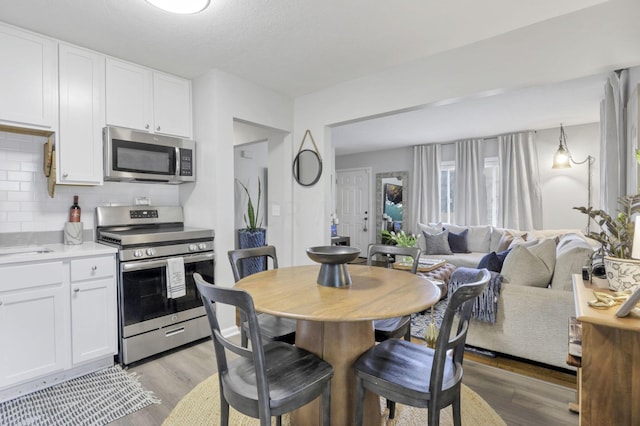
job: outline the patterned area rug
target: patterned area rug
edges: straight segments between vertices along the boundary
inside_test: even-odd
[[[154,403],[161,403],[150,391],[145,391],[135,375],[126,372],[119,366],[112,367],[67,381],[56,385],[0,404],[0,425],[104,425]]]
[[[431,307],[424,313],[420,313],[412,314],[411,323],[411,335],[419,339],[425,340],[425,332],[431,321]],[[433,305],[434,313],[434,321],[439,331],[446,308],[448,299],[444,299]]]
[[[217,425],[220,421],[220,401],[218,377],[217,372],[199,384],[179,402],[163,423],[163,426],[208,425]],[[474,391],[462,384],[461,391],[461,410],[462,426],[506,426],[506,424],[498,414]],[[389,414],[385,401],[381,398],[380,426],[422,426],[427,424],[427,409],[423,409],[397,404],[395,418],[391,420],[387,419]],[[230,407],[230,419],[229,424],[235,426],[256,426],[260,424],[259,420],[241,414]],[[450,406],[441,411],[440,420],[440,426],[453,426],[452,410]],[[284,414],[282,418],[282,426],[290,426],[289,414]],[[275,424],[275,418],[272,418],[271,424]]]

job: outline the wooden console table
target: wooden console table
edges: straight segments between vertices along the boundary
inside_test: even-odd
[[[606,292],[609,290],[593,287],[576,274],[573,278],[574,295],[577,319],[582,322],[582,364],[581,379],[579,383],[580,425],[640,425],[640,405],[637,400],[640,393],[640,316],[634,313],[624,318],[617,318],[615,314],[617,306],[607,309],[595,309],[588,306],[588,301],[594,299],[593,290]]]

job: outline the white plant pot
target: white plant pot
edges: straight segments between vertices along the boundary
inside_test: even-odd
[[[640,260],[615,258],[606,256],[604,258],[604,263],[606,274],[610,289],[615,291],[634,290],[640,285]]]

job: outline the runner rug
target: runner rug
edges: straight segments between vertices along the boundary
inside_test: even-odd
[[[128,373],[117,365],[112,367],[70,380],[5,402],[0,404],[0,425],[72,425],[76,426],[87,425],[104,425],[154,403],[161,403],[151,392],[144,390],[135,374]]]

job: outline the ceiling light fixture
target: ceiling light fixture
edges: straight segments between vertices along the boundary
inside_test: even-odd
[[[145,0],[154,6],[166,11],[177,14],[194,14],[203,11],[209,4],[211,0]]]
[[[587,207],[590,211],[592,206],[591,200],[592,196],[592,166],[595,161],[594,157],[589,154],[585,160],[578,162],[573,159],[567,146],[566,137],[562,124],[561,123],[560,128],[559,146],[558,149],[554,155],[552,169],[563,169],[572,168],[571,163],[576,164],[582,164],[587,163],[588,169],[588,194]],[[590,227],[591,221],[590,217],[587,217],[587,235],[590,231]]]

